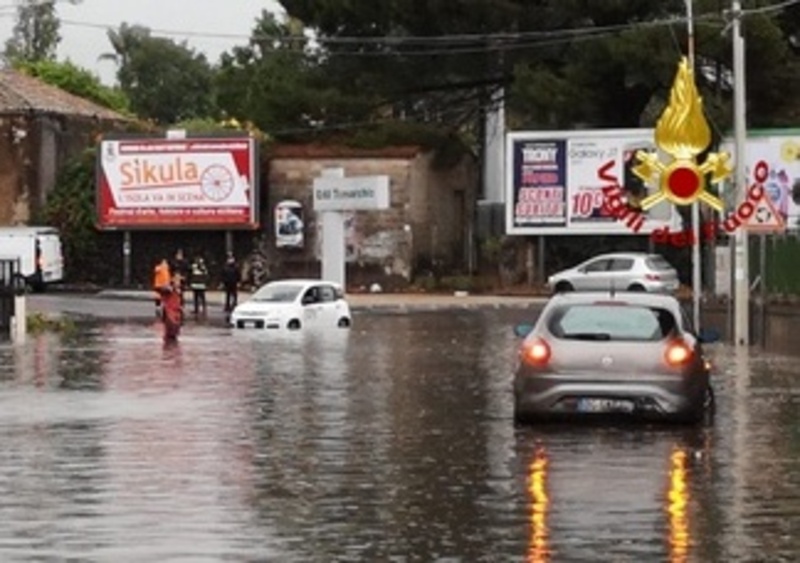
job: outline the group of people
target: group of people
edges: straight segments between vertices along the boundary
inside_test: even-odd
[[[183,322],[185,300],[184,295],[187,290],[191,290],[193,298],[193,310],[195,318],[203,318],[207,316],[207,305],[206,294],[210,280],[209,270],[202,256],[196,256],[191,263],[186,260],[182,250],[178,250],[172,262],[164,258],[155,267],[153,277],[153,288],[155,295],[156,314],[164,323],[164,341],[172,341],[176,340]],[[220,276],[225,295],[224,311],[229,314],[236,306],[238,299],[238,288],[241,280],[238,266],[232,252],[228,254]]]

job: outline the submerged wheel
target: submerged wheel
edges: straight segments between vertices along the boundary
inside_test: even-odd
[[[346,317],[341,317],[336,325],[340,328],[347,328],[351,326],[351,322],[350,318]]]
[[[299,319],[291,319],[287,324],[287,328],[290,330],[299,330],[301,327],[301,323]]]
[[[713,413],[715,406],[715,396],[714,392],[713,387],[709,384],[706,388],[703,401],[703,410],[709,413]]]
[[[640,284],[633,284],[628,287],[628,291],[635,292],[643,292],[645,291],[645,287]]]
[[[555,288],[555,292],[557,293],[574,291],[574,288],[572,284],[566,281],[561,281],[556,284]]]

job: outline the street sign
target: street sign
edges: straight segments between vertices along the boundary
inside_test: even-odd
[[[749,232],[754,232],[773,233],[785,231],[785,222],[782,216],[774,206],[769,195],[765,193],[755,204],[755,209],[751,216],[741,225]]]

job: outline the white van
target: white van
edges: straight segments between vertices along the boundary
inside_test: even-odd
[[[62,281],[64,264],[61,241],[58,231],[51,227],[22,226],[18,227],[0,227],[0,259],[16,258],[20,260],[21,273],[25,278],[26,282],[36,291],[43,291],[46,285]]]

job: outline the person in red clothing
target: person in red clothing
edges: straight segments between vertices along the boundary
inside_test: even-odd
[[[162,304],[161,301],[162,289],[170,284],[171,278],[170,267],[168,262],[166,259],[162,259],[156,266],[154,270],[153,283],[153,289],[155,296],[155,310],[157,318],[163,316]]]
[[[178,337],[183,320],[183,314],[180,277],[175,276],[170,284],[161,289],[161,300],[163,309],[164,337],[165,343],[176,342]]]

